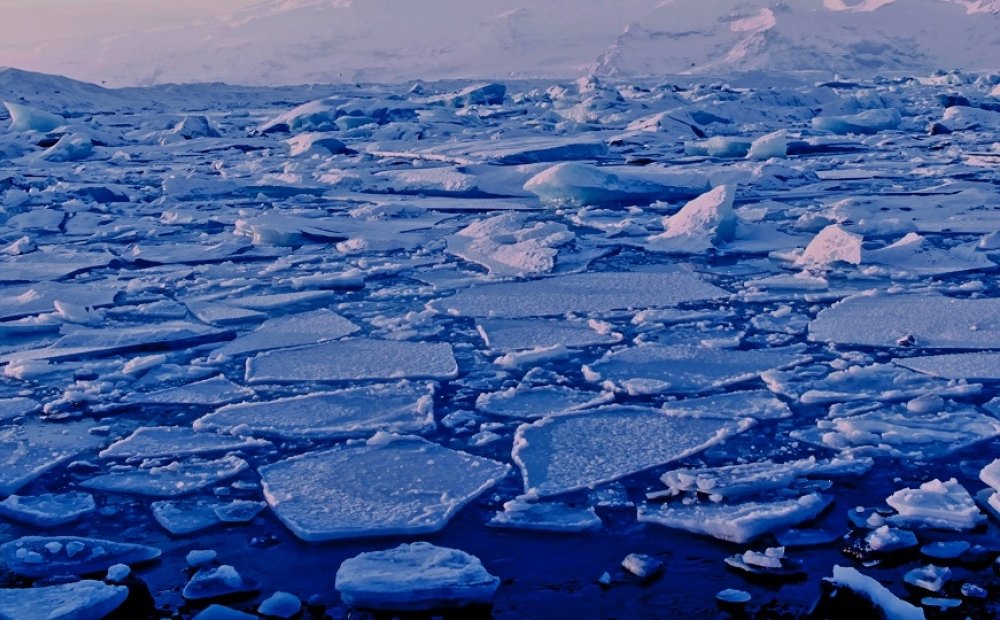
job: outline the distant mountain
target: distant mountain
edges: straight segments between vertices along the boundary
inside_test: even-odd
[[[760,2],[725,0],[700,0],[696,9],[689,0],[667,0],[641,20],[630,24],[614,44],[600,56],[594,72],[607,75],[655,75],[671,73],[722,73],[737,70],[814,70],[855,74],[882,71],[928,71],[956,68],[979,70],[997,70],[1000,53],[1000,9],[996,0],[957,3],[938,0],[871,0],[849,5],[842,0],[808,0]]]
[[[0,41],[0,65],[61,74],[111,86],[218,81],[252,85],[457,78],[574,77],[588,71],[623,76],[686,72],[707,73],[754,69],[813,69],[849,73],[889,70],[928,71],[938,68],[996,69],[1000,50],[1000,0],[441,0],[179,0],[137,3],[132,0],[90,0],[83,4],[51,0],[11,0],[3,10],[7,31]]]

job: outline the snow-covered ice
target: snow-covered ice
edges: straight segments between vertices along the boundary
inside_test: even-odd
[[[128,596],[128,588],[118,585],[110,585],[101,581],[86,580],[55,585],[26,588],[8,588],[0,589],[0,617],[12,620],[99,620],[114,612],[123,604]]]
[[[510,469],[508,465],[445,448],[422,439],[379,434],[365,445],[305,454],[260,468],[266,500],[276,514],[298,537],[308,541],[317,541],[370,536],[425,533],[440,530],[456,512],[505,476]],[[326,510],[316,511],[316,503],[325,504]]]
[[[108,540],[69,536],[25,536],[0,545],[0,554],[9,569],[18,574],[30,577],[69,575],[81,575],[103,571],[115,564],[136,564],[150,561],[160,557],[161,552],[158,548],[132,543],[122,543]]]
[[[500,584],[499,578],[490,574],[478,558],[460,550],[436,546],[425,542],[416,542],[381,551],[366,552],[344,561],[336,573],[335,587],[349,606],[363,609],[417,611],[441,608],[489,604]]]

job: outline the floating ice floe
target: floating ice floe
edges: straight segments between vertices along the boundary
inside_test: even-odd
[[[925,611],[901,599],[873,578],[863,574],[851,567],[833,566],[833,576],[824,580],[837,588],[845,588],[872,606],[871,613],[876,613],[888,620],[925,620]],[[836,614],[838,609],[835,602],[831,607],[831,602],[838,600],[835,592],[828,598],[821,599],[816,608],[821,613]],[[856,605],[851,605],[849,600],[844,603],[855,613],[860,613]],[[845,613],[848,609],[842,609]],[[868,613],[867,609],[862,613]]]
[[[881,295],[853,296],[821,312],[809,327],[809,340],[878,347],[910,346],[917,348],[956,349],[1000,349],[1000,323],[996,319],[1000,314],[1000,299],[989,298],[967,299],[952,298],[940,295]]]
[[[123,402],[134,404],[178,405],[206,405],[215,406],[222,405],[232,402],[250,399],[254,394],[252,390],[234,383],[222,375],[179,386],[148,392],[131,392]]]
[[[138,564],[154,560],[161,555],[161,550],[149,546],[91,538],[68,536],[25,536],[0,545],[0,554],[9,569],[15,573],[29,577],[37,577],[71,575],[83,575],[105,571],[115,564]]]
[[[838,134],[872,134],[893,129],[899,126],[902,120],[899,112],[894,109],[872,109],[854,115],[838,116],[818,116],[812,119],[812,128],[819,131],[826,131]]]
[[[934,411],[912,411],[904,407],[894,406],[856,415],[845,415],[818,420],[815,427],[791,431],[791,436],[795,439],[839,450],[843,453],[856,456],[888,455],[901,458],[930,458],[939,457],[1000,435],[1000,420],[969,409]]]
[[[733,350],[691,346],[650,344],[610,352],[595,362],[584,366],[583,372],[587,380],[596,383],[609,383],[632,394],[696,394],[759,377],[762,372],[777,368],[786,368],[809,361],[798,348]]]
[[[675,171],[655,167],[637,168],[622,166],[599,167],[577,162],[567,162],[555,165],[537,174],[525,183],[524,189],[536,195],[544,201],[582,205],[629,205],[648,204],[657,200],[673,200],[693,198],[709,189],[707,178],[698,173]]]
[[[553,532],[579,532],[599,529],[604,526],[593,507],[572,506],[564,503],[537,502],[527,501],[519,498],[504,503],[503,510],[498,512],[487,522],[488,526],[500,528]]]
[[[23,588],[8,588],[0,589],[0,618],[12,620],[101,620],[116,611],[127,599],[129,592],[127,587],[119,585],[110,585],[101,581],[85,580],[63,584]]]
[[[723,394],[669,401],[661,405],[665,414],[690,417],[716,418],[729,420],[748,417],[760,420],[781,419],[791,417],[792,413],[788,406],[766,390],[755,390],[751,391],[729,392]]]
[[[169,464],[127,469],[117,469],[109,473],[90,478],[80,483],[83,487],[99,491],[125,493],[157,497],[170,497],[182,495],[204,488],[236,475],[248,468],[246,461],[237,457],[230,455],[214,460],[198,460],[176,461]]]
[[[985,519],[972,497],[965,488],[953,478],[947,481],[933,480],[923,483],[916,489],[901,489],[888,497],[885,502],[898,512],[889,519],[893,523],[904,526],[912,526],[954,530],[972,529]]]
[[[236,434],[297,439],[308,438],[336,438],[370,434],[376,431],[403,433],[418,433],[434,428],[433,385],[402,383],[394,385],[379,385],[316,393],[270,401],[228,405],[204,416],[193,423],[196,430],[214,430]]]
[[[359,327],[343,317],[327,309],[320,309],[311,311],[268,319],[255,330],[247,334],[242,335],[213,351],[212,356],[219,357],[229,357],[266,350],[315,344],[344,337],[358,331]]]
[[[553,277],[525,282],[487,284],[465,289],[453,296],[436,300],[430,303],[430,308],[442,313],[463,316],[503,318],[521,318],[562,315],[575,312],[596,313],[633,308],[668,307],[688,302],[704,301],[726,297],[728,292],[705,282],[693,274],[682,271],[664,271],[657,272],[600,272]]]
[[[782,463],[766,461],[702,469],[680,469],[667,472],[659,478],[668,488],[676,492],[693,491],[708,495],[712,498],[730,498],[788,487],[798,478],[807,477],[811,478],[859,476],[870,470],[874,463],[873,459],[835,459],[819,462],[813,457]]]
[[[271,444],[265,440],[242,438],[209,432],[198,432],[186,427],[149,426],[136,429],[132,434],[110,445],[99,453],[99,457],[121,459],[195,455],[263,448]]]
[[[736,421],[672,417],[654,409],[613,406],[592,411],[549,417],[517,429],[512,454],[514,460],[521,469],[525,492],[543,497],[596,486],[694,454],[748,428],[753,423],[748,419]]]
[[[750,501],[737,504],[707,503],[654,505],[641,505],[638,509],[638,521],[644,523],[654,523],[668,527],[705,535],[740,544],[746,543],[775,530],[799,525],[815,519],[830,505],[833,499],[813,492],[798,498],[780,499],[769,501]]]
[[[233,566],[223,564],[219,566],[197,570],[182,590],[182,594],[185,599],[198,601],[218,598],[257,591],[256,585],[244,579]]]
[[[205,530],[219,524],[220,520],[214,509],[217,503],[200,499],[191,500],[167,501],[153,502],[150,506],[154,519],[166,530],[175,536],[182,536]]]
[[[574,411],[592,408],[613,401],[614,395],[608,392],[596,392],[584,391],[562,386],[551,386],[529,387],[521,385],[517,387],[495,392],[485,392],[478,395],[476,401],[476,408],[489,414],[505,418],[534,419],[557,413]]]
[[[94,424],[81,422],[69,424],[23,424],[19,426],[0,428],[0,494],[10,495],[51,469],[81,453],[98,447],[106,441],[89,433]]]
[[[452,379],[458,375],[458,367],[450,344],[368,339],[353,339],[291,349],[284,349],[261,353],[246,361],[246,378],[249,383],[272,382],[282,383],[306,381],[324,382],[405,379]]]
[[[485,344],[492,350],[502,352],[560,345],[569,348],[614,344],[622,340],[621,334],[604,329],[602,325],[580,321],[525,319],[482,319],[477,322],[476,327]]]
[[[97,308],[112,305],[118,292],[114,287],[90,284],[51,282],[41,282],[36,284],[8,287],[4,287],[3,295],[0,299],[0,319],[5,320],[17,319],[45,312],[52,312],[56,301],[70,302],[78,306]]]
[[[376,435],[368,444],[305,454],[260,468],[266,500],[279,518],[302,540],[315,541],[360,537],[434,532],[442,528],[459,509],[507,475],[510,468],[505,464],[451,450],[419,438]],[[324,510],[316,511],[317,504],[325,506]]]
[[[67,123],[64,117],[26,105],[7,101],[3,101],[4,105],[10,115],[11,123],[8,129],[15,132],[31,131],[46,132],[52,131]]]
[[[88,514],[92,513],[96,508],[93,495],[74,491],[60,494],[46,494],[31,496],[10,495],[0,503],[0,515],[19,522],[42,528],[51,528],[71,523]]]
[[[735,195],[735,187],[731,185],[721,185],[689,202],[675,214],[664,218],[663,225],[665,232],[649,237],[646,244],[649,249],[671,253],[692,254],[701,254],[723,243],[731,241],[735,238],[738,218],[733,208],[733,202]]]
[[[459,550],[436,546],[425,542],[417,542],[382,551],[367,552],[344,561],[336,573],[335,586],[345,603],[352,608],[401,611],[420,611],[490,604],[501,581],[486,570],[478,558]]]
[[[950,568],[946,567],[939,567],[932,564],[922,567],[918,567],[907,572],[904,576],[904,581],[911,586],[932,592],[940,592],[946,582],[951,578],[952,572]]]

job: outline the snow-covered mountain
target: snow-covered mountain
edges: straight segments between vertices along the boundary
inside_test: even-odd
[[[85,3],[14,0],[4,7],[5,22],[13,25],[0,42],[0,65],[65,75],[112,86],[201,81],[223,81],[250,85],[484,77],[572,77],[587,71],[618,75],[632,75],[760,69],[815,69],[848,72],[894,69],[924,71],[939,68],[993,69],[1000,54],[1000,0],[594,0],[406,0],[220,0],[209,3],[184,0],[135,3],[122,0],[95,0]]]

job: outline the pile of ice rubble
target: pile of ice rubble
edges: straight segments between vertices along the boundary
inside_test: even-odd
[[[117,609],[177,606],[197,618],[293,617],[305,608],[423,610],[466,605],[532,608],[501,582],[523,567],[505,558],[505,544],[532,546],[523,530],[598,536],[601,530],[651,544],[665,536],[682,550],[695,533],[730,544],[714,561],[735,571],[718,604],[743,607],[763,590],[736,575],[779,580],[832,575],[823,590],[848,590],[891,618],[918,618],[953,606],[968,614],[988,614],[998,585],[982,569],[994,562],[1000,505],[1000,333],[998,184],[999,78],[952,73],[916,79],[746,85],[745,81],[612,83],[590,77],[566,84],[417,85],[407,92],[381,86],[238,90],[216,85],[106,93],[97,109],[59,97],[65,81],[52,77],[50,91],[7,104],[11,128],[0,137],[0,546],[6,571],[20,576],[0,589],[0,617],[35,618],[39,608],[59,608],[62,618],[99,618]],[[635,576],[662,597],[673,596],[661,584],[684,575],[686,561],[633,553],[621,540],[623,567],[580,566],[571,578],[594,585],[565,599],[595,600]],[[299,553],[333,562],[292,592],[275,591]],[[813,547],[833,544],[863,569],[835,567]],[[249,538],[260,561],[224,563]],[[481,559],[461,550],[473,526]]]

